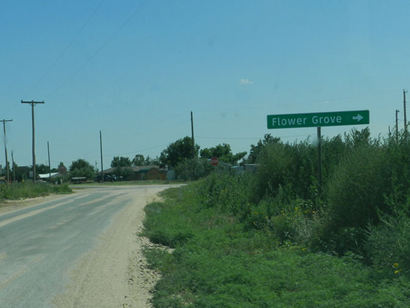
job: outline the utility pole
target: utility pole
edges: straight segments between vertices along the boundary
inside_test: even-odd
[[[403,106],[404,122],[404,127],[405,135],[407,138],[407,134],[408,132],[407,128],[408,122],[407,124],[406,108],[406,93],[408,92],[403,89]]]
[[[194,158],[196,156],[195,153],[195,148],[194,133],[193,118],[193,113],[191,110],[191,130],[192,140],[193,154]]]
[[[12,162],[13,170],[13,182],[17,181],[16,180],[16,175],[15,164],[14,160],[13,151],[11,151]]]
[[[5,155],[6,169],[6,175],[7,183],[10,183],[10,176],[9,169],[8,156],[7,152],[6,137],[6,122],[10,122],[14,120],[10,120],[2,119],[4,120],[0,120],[3,124],[4,140]]]
[[[47,141],[47,145],[48,157],[49,173],[49,181],[51,184],[51,168],[50,157],[49,142],[50,141]]]
[[[395,114],[395,118],[396,134],[396,142],[398,142],[399,133],[398,124],[398,116],[399,110],[396,109]]]
[[[37,182],[36,181],[36,167],[35,148],[35,130],[34,111],[34,106],[37,104],[44,104],[44,101],[25,101],[21,100],[21,103],[24,104],[31,104],[32,110],[32,150],[33,170],[33,183]]]
[[[104,183],[104,179],[103,158],[102,140],[102,134],[100,129],[99,133],[100,137],[100,149],[101,165],[101,179],[102,183]]]

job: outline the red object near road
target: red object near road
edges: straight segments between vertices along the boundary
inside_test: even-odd
[[[211,165],[216,166],[217,166],[219,162],[217,157],[212,157],[210,161]]]

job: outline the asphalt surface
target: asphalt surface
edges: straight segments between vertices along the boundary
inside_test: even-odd
[[[131,201],[130,190],[134,193],[139,190],[143,192],[147,190],[146,186],[118,187],[95,188],[82,190],[74,194],[64,196],[55,200],[45,202],[31,207],[0,214],[0,308],[28,308],[32,307],[39,308],[53,307],[52,300],[56,295],[64,291],[64,287],[69,281],[68,271],[79,258],[93,248],[100,234],[109,226],[114,215]]]

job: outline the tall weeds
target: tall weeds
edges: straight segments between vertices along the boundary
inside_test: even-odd
[[[313,249],[341,255],[352,253],[367,263],[382,263],[376,255],[376,247],[384,246],[391,251],[397,249],[400,256],[410,246],[406,242],[405,232],[399,230],[405,230],[410,222],[410,179],[410,153],[409,140],[403,135],[397,140],[391,137],[384,140],[371,138],[368,129],[360,131],[354,130],[343,137],[339,136],[323,141],[323,183],[321,195],[318,185],[317,149],[314,145],[304,142],[289,144],[278,142],[267,144],[260,150],[257,160],[259,166],[256,175],[238,176],[221,173],[212,175],[204,180],[199,187],[202,204],[207,207],[217,207],[221,210],[239,218],[247,229],[268,230],[279,243],[295,242],[309,246]],[[401,239],[392,243],[390,237],[383,238],[387,231]],[[392,245],[384,245],[388,240]],[[397,232],[392,231],[397,225]]]

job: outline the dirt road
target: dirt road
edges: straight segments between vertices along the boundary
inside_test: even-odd
[[[149,241],[136,235],[141,229],[144,215],[143,206],[155,199],[158,192],[171,186],[157,185],[155,186],[118,186],[84,189],[72,195],[56,198],[26,207],[0,212],[0,307],[82,307],[149,307],[150,290],[158,278],[156,274],[147,268],[142,252],[143,247]]]

